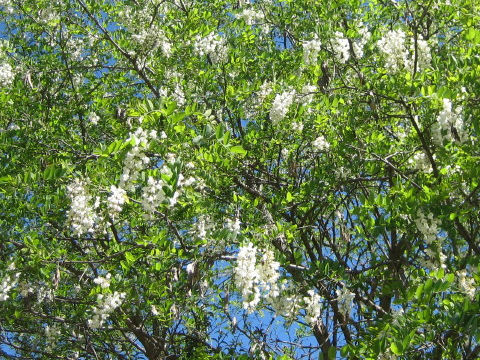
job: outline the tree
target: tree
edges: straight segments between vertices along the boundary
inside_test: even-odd
[[[478,146],[480,9],[475,1],[356,1],[273,0],[243,1],[139,0],[123,1],[61,0],[2,0],[1,7],[3,41],[0,56],[1,137],[0,216],[0,355],[7,359],[187,359],[228,358],[475,359],[480,356],[479,331],[479,150]]]

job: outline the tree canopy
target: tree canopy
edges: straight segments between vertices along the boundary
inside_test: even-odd
[[[0,0],[0,358],[11,359],[473,359],[480,358],[479,325],[480,240],[479,227],[480,149],[478,145],[480,89],[480,5],[474,0],[344,0],[327,2],[316,0],[123,0]]]

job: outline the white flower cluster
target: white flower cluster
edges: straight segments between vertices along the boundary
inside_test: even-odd
[[[133,141],[133,146],[126,155],[124,162],[123,174],[121,175],[119,187],[128,191],[134,191],[134,182],[138,179],[140,171],[150,162],[149,158],[145,155],[145,151],[149,146],[149,140],[153,140],[157,138],[157,134],[155,130],[153,130],[149,133],[140,127],[133,133],[131,133],[127,141]]]
[[[406,35],[401,29],[388,31],[377,43],[377,45],[386,57],[386,68],[391,72],[396,72],[404,67],[412,72],[415,60],[415,45],[413,40],[411,41],[410,52],[406,44]],[[428,42],[420,36],[417,40],[417,71],[421,71],[430,66],[431,60],[431,51]]]
[[[196,237],[200,239],[206,239],[208,235],[209,232],[214,228],[214,224],[213,223],[208,215],[199,215],[198,220],[195,224],[193,232]]]
[[[61,335],[61,327],[57,324],[55,324],[51,326],[47,325],[44,330],[46,339],[47,339],[47,342],[51,342]]]
[[[359,38],[352,41],[353,50],[356,57],[361,58],[363,57],[364,53],[363,49],[366,44],[370,38],[371,37],[371,33],[369,31],[367,27],[360,25],[358,32],[360,36]]]
[[[474,300],[476,291],[475,280],[471,277],[467,277],[467,272],[464,268],[463,270],[457,271],[457,277],[458,285],[461,291],[467,295],[470,299],[470,300]]]
[[[257,284],[259,279],[259,275],[256,266],[256,256],[257,250],[251,242],[246,246],[240,247],[237,259],[237,263],[234,271],[236,284],[241,290],[243,302],[243,308],[250,312],[253,311],[260,300],[260,290]]]
[[[179,173],[175,193],[169,184],[162,179],[157,180],[150,175],[147,181],[147,185],[143,189],[142,199],[141,202],[146,214],[144,215],[146,219],[154,219],[154,214],[159,205],[166,200],[168,200],[168,206],[173,207],[177,202],[185,187],[190,186],[196,182],[196,178],[192,177],[185,179],[183,175]],[[166,166],[162,166],[162,173],[168,176],[172,176],[170,169]],[[173,164],[176,160],[174,154],[168,154],[166,161]],[[164,190],[164,186],[168,188],[173,192],[172,196],[169,199]]]
[[[422,234],[424,238],[427,245],[425,252],[429,259],[425,261],[425,266],[432,270],[436,270],[437,266],[436,262],[439,262],[440,268],[446,268],[445,261],[446,257],[441,250],[442,237],[438,236],[440,221],[434,218],[432,213],[429,213],[426,217],[420,209],[417,212],[417,218],[415,221],[417,227]]]
[[[108,318],[113,311],[121,305],[126,295],[125,293],[115,292],[112,294],[97,294],[97,305],[94,307],[93,312],[94,313],[93,318],[88,320],[88,326],[93,329],[97,329],[103,326],[104,323]]]
[[[377,45],[381,51],[385,54],[386,58],[386,62],[385,66],[389,71],[394,72],[398,71],[407,61],[408,52],[405,46],[405,41],[406,37],[405,33],[401,30],[389,30],[377,43]]]
[[[292,130],[299,132],[301,132],[302,131],[304,126],[303,123],[299,122],[292,122]]]
[[[324,136],[320,136],[316,138],[312,143],[313,148],[317,150],[318,151],[325,151],[329,149],[330,145]]]
[[[292,288],[288,286],[288,283],[283,283],[278,287],[280,288],[281,296],[280,295],[273,299],[271,304],[276,314],[282,316],[289,321],[294,319],[298,315],[298,311],[302,308],[302,298],[299,293],[294,292],[298,290]],[[305,298],[303,298],[303,302],[305,302]]]
[[[68,220],[72,226],[74,234],[80,236],[86,233],[94,231],[95,223],[97,219],[97,216],[93,210],[98,206],[98,200],[93,208],[90,204],[92,200],[86,189],[86,183],[83,181],[77,178],[71,184],[67,186],[67,192],[71,202],[71,206],[67,213]]]
[[[417,71],[421,72],[422,71],[430,66],[432,60],[430,47],[427,41],[420,37],[417,40]],[[413,54],[408,67],[412,68],[414,64],[414,56],[415,46],[413,43],[411,46],[411,50]]]
[[[71,56],[72,60],[77,61],[81,61],[83,56],[86,52],[85,49],[84,40],[81,38],[72,36],[67,40],[66,45],[66,49],[67,53]]]
[[[297,101],[302,104],[304,105],[308,105],[309,104],[313,101],[315,93],[317,92],[317,87],[311,84],[307,84],[302,87],[301,94],[297,94]]]
[[[441,145],[445,141],[456,141],[463,142],[467,139],[467,134],[464,128],[464,124],[462,116],[462,112],[463,110],[461,106],[456,107],[453,111],[451,99],[443,99],[443,108],[437,118],[437,122],[432,127],[433,139],[437,145]]]
[[[213,63],[219,63],[224,61],[227,59],[228,51],[226,43],[224,39],[218,36],[212,31],[211,33],[204,37],[197,35],[195,39],[194,49],[195,53],[199,56],[209,55]]]
[[[308,323],[313,327],[317,322],[321,314],[321,297],[316,293],[312,290],[308,290],[308,296],[304,297],[306,315],[305,318]]]
[[[170,57],[172,52],[172,46],[165,35],[163,31],[155,25],[151,25],[153,26],[147,28],[143,28],[139,33],[132,35],[132,39],[139,45],[141,49],[147,49],[151,51],[155,51],[158,49],[160,49],[165,57]]]
[[[184,92],[180,84],[177,82],[171,96],[175,101],[180,108],[186,104],[186,97]]]
[[[143,192],[142,196],[141,203],[145,212],[144,217],[150,220],[154,219],[154,214],[159,204],[165,200],[165,194],[163,188],[167,184],[161,179],[157,180],[150,176],[147,181],[147,185],[143,188]]]
[[[60,324],[53,324],[52,326],[48,325],[46,325],[45,329],[44,329],[46,342],[47,344],[47,351],[52,351],[54,347],[56,340],[60,337],[61,333],[61,328]]]
[[[2,6],[5,13],[13,13],[14,9],[12,5],[13,5],[13,2],[10,0],[0,0],[0,6]]]
[[[5,62],[5,63],[0,64],[0,85],[4,86],[8,86],[11,85],[14,79],[15,75],[11,66],[11,65]]]
[[[241,223],[239,218],[237,216],[234,220],[230,219],[227,219],[225,224],[225,228],[229,230],[229,232],[230,232],[236,236],[239,234],[240,234],[241,226],[240,228]]]
[[[308,65],[315,64],[317,60],[318,55],[321,49],[321,43],[316,34],[315,34],[312,39],[313,40],[308,40],[303,42],[303,59],[305,64]]]
[[[350,47],[349,42],[347,38],[345,38],[343,33],[339,31],[335,31],[335,37],[333,38],[332,43],[333,51],[337,59],[340,63],[346,63],[350,57]]]
[[[344,316],[348,316],[351,310],[352,304],[352,302],[355,296],[346,286],[344,286],[340,289],[336,289],[337,301],[339,310]]]
[[[244,20],[247,25],[251,26],[257,24],[258,24],[263,21],[264,17],[264,15],[262,12],[251,9],[245,8],[237,17]]]
[[[8,300],[10,290],[16,286],[18,282],[20,275],[19,271],[18,273],[13,274],[9,274],[5,276],[0,284],[0,301],[4,301]],[[14,263],[6,270],[13,270],[15,267]]]
[[[120,187],[115,187],[117,186],[112,185],[110,189],[111,191],[111,195],[107,198],[108,203],[108,207],[110,216],[111,216],[113,220],[122,210],[123,205],[126,201],[127,197],[126,191]]]
[[[409,164],[413,165],[416,169],[426,173],[431,173],[433,170],[431,163],[427,155],[422,151],[420,152],[415,153],[413,157],[408,160]]]
[[[280,263],[275,260],[273,251],[269,250],[265,250],[262,256],[259,264],[257,264],[256,269],[259,275],[259,285],[261,289],[261,292],[268,301],[273,302],[279,295],[279,289],[277,285],[277,282],[279,278],[279,271]]]
[[[101,286],[101,288],[107,288],[110,286],[111,274],[109,273],[107,273],[105,277],[99,276],[93,280],[94,283]]]
[[[295,93],[294,89],[289,91],[286,91],[281,94],[277,94],[274,100],[272,107],[270,111],[270,118],[273,124],[276,124],[282,120],[286,115],[290,106],[293,102],[295,98]]]
[[[234,279],[236,284],[241,290],[244,309],[250,313],[254,311],[256,307],[262,298],[271,305],[275,313],[289,320],[293,319],[304,304],[306,313],[306,320],[313,326],[320,315],[321,308],[320,304],[321,297],[312,290],[308,291],[308,296],[303,297],[295,293],[295,289],[291,288],[286,280],[279,282],[280,274],[279,270],[280,266],[279,262],[275,261],[273,251],[269,250],[264,251],[259,261],[257,263],[257,256],[258,250],[251,242],[246,246],[240,247],[234,272]]]
[[[256,94],[260,102],[263,102],[266,98],[272,91],[272,83],[268,81],[264,81],[260,87],[259,91]]]
[[[100,118],[95,112],[91,112],[89,115],[88,119],[93,125],[97,125],[99,120],[100,120]]]

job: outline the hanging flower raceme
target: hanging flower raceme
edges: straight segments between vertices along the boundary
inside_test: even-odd
[[[319,53],[321,49],[321,43],[316,34],[315,34],[312,39],[313,40],[308,40],[303,42],[303,59],[305,64],[308,65],[315,64],[316,61]]]
[[[280,94],[277,94],[274,100],[272,107],[270,111],[270,118],[273,124],[276,124],[282,120],[286,115],[288,111],[290,106],[293,102],[295,98],[295,93],[294,89],[289,91],[286,91]]]
[[[475,281],[471,276],[467,278],[467,272],[464,268],[463,270],[457,271],[457,280],[460,290],[468,296],[470,300],[474,300],[476,294],[476,290]]]
[[[240,247],[234,272],[236,285],[241,289],[243,304],[243,308],[250,312],[254,311],[255,307],[260,301],[260,290],[258,286],[259,276],[256,266],[256,256],[257,250],[251,242],[246,246]]]
[[[355,296],[345,285],[341,288],[336,290],[337,300],[339,311],[345,316],[349,316],[347,315],[351,312],[352,302]]]
[[[71,201],[71,206],[67,213],[67,218],[73,229],[74,234],[80,236],[84,234],[93,232],[95,228],[95,223],[98,218],[94,210],[98,207],[99,203],[98,198],[94,206],[91,205],[92,199],[86,189],[86,182],[77,178],[71,184],[67,186],[67,194]]]
[[[156,139],[157,135],[155,130],[148,133],[140,127],[133,133],[131,133],[127,141],[132,141],[133,145],[126,155],[124,162],[123,174],[121,175],[119,187],[128,191],[133,191],[135,188],[134,182],[138,179],[140,172],[150,162],[149,158],[145,155],[145,151],[149,146],[149,141]]]
[[[0,64],[0,86],[8,86],[12,84],[15,76],[13,69],[11,65],[5,62],[6,63]]]
[[[424,261],[424,265],[431,270],[437,270],[439,267],[446,268],[445,262],[446,258],[442,251],[442,242],[443,238],[438,235],[440,222],[439,220],[434,218],[431,212],[426,217],[420,209],[417,212],[417,218],[414,220],[417,227],[422,234],[426,243],[425,253],[428,258]]]
[[[377,43],[378,48],[382,51],[385,57],[385,67],[390,72],[396,72],[400,70],[404,67],[410,71],[413,71],[416,63],[416,70],[419,72],[430,66],[431,60],[431,51],[428,42],[419,35],[416,42],[416,47],[414,39],[410,39],[410,50],[407,45],[407,38],[405,33],[402,29],[388,31]]]
[[[103,326],[105,322],[114,310],[118,308],[122,303],[126,295],[125,293],[115,292],[112,294],[97,294],[97,304],[93,310],[93,318],[88,320],[88,325],[90,328],[97,329]]]
[[[198,35],[195,37],[194,50],[198,56],[202,56],[209,55],[213,63],[219,63],[225,61],[227,57],[228,53],[228,49],[226,43],[224,39],[218,36],[213,32],[204,37]]]
[[[307,291],[308,296],[304,297],[305,307],[306,316],[305,317],[306,321],[312,326],[316,324],[321,314],[321,297],[316,293],[312,290]]]
[[[111,195],[107,198],[108,203],[109,213],[112,218],[115,218],[122,210],[122,208],[127,199],[127,195],[125,190],[119,187],[114,186],[112,185],[110,189],[111,191]]]
[[[437,122],[432,127],[433,139],[437,145],[442,145],[445,141],[449,142],[456,141],[461,143],[465,141],[467,137],[467,134],[464,125],[462,114],[463,109],[460,105],[454,109],[453,108],[451,100],[447,99],[443,99],[443,108],[437,118]]]
[[[339,31],[335,31],[335,36],[332,40],[332,45],[335,56],[340,63],[345,63],[349,60],[350,56],[350,47],[349,42],[347,38],[345,38],[343,33]]]
[[[325,151],[329,149],[330,145],[324,136],[320,136],[316,138],[312,143],[313,148],[318,151]]]

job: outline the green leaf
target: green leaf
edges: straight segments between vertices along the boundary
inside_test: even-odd
[[[290,202],[294,199],[291,193],[289,192],[287,192],[286,199],[287,202]]]
[[[247,152],[241,145],[231,146],[230,151],[233,153],[238,153],[236,154],[246,155],[247,153]]]
[[[328,349],[328,359],[330,360],[334,360],[336,357],[336,348],[332,346]]]
[[[401,355],[403,352],[403,345],[400,343],[392,343],[390,347],[391,351],[396,355]]]
[[[128,252],[126,252],[125,255],[125,257],[128,263],[131,263],[135,262],[136,258],[135,257],[132,253]]]

